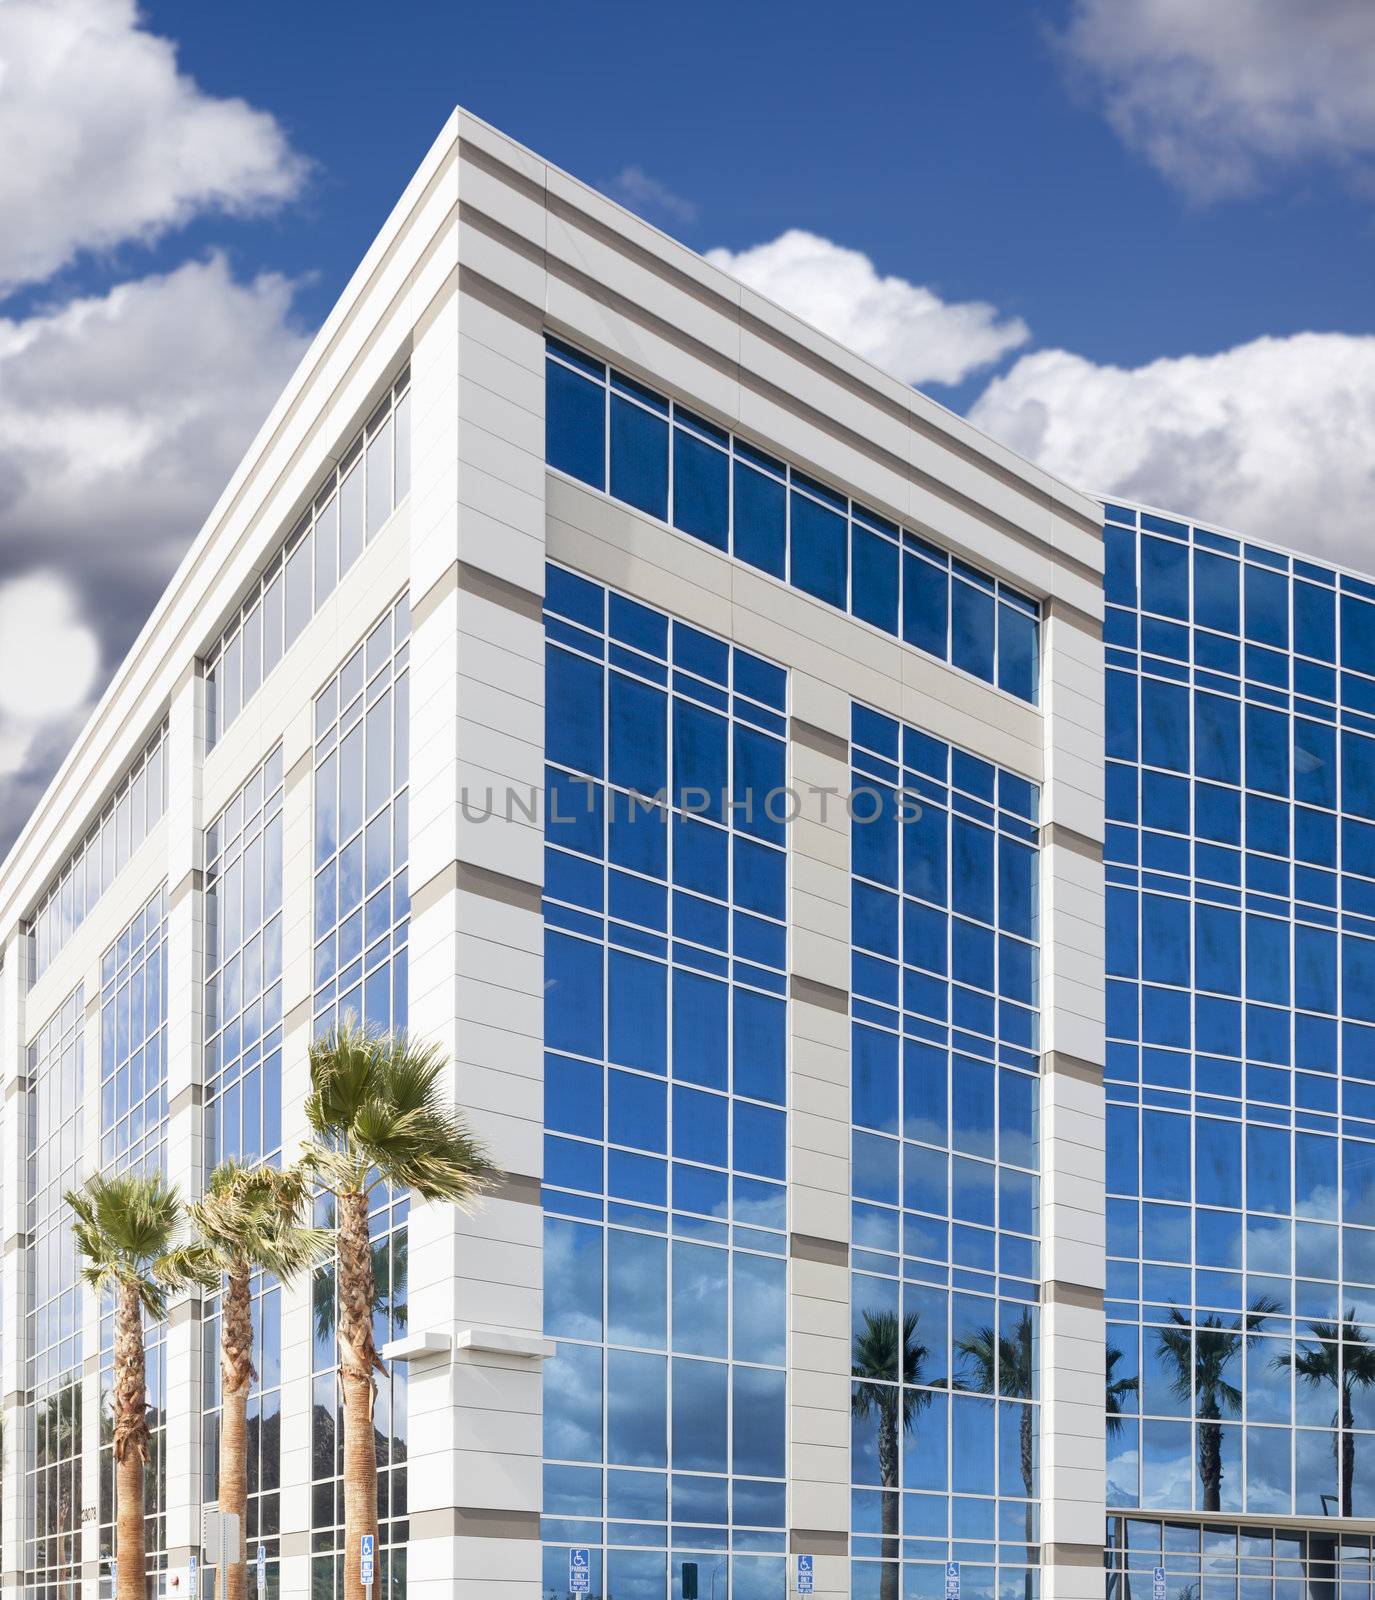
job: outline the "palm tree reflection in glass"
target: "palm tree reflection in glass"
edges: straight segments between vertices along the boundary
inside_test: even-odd
[[[1354,1400],[1357,1391],[1375,1387],[1375,1348],[1355,1321],[1355,1310],[1347,1310],[1341,1323],[1315,1321],[1308,1324],[1315,1344],[1299,1346],[1293,1355],[1284,1354],[1276,1358],[1276,1366],[1292,1367],[1299,1382],[1316,1391],[1330,1385],[1339,1404],[1333,1422],[1335,1433],[1334,1448],[1340,1460],[1341,1483],[1340,1516],[1353,1517],[1353,1493],[1356,1457],[1355,1410]]]
[[[992,1326],[985,1326],[956,1341],[955,1354],[962,1364],[961,1386],[989,1397],[997,1395],[1029,1402],[1033,1393],[1034,1367],[1033,1325],[1030,1311],[1023,1308],[1009,1334],[998,1334]],[[1025,1533],[1027,1568],[1023,1584],[1026,1600],[1033,1595],[1033,1570],[1036,1564],[1034,1510],[1035,1480],[1035,1450],[1034,1411],[1028,1402],[1018,1408],[1019,1467],[1025,1498]]]
[[[903,1439],[914,1430],[918,1412],[930,1404],[931,1392],[913,1387],[922,1381],[929,1351],[916,1338],[918,1318],[911,1313],[900,1320],[895,1312],[865,1312],[863,1328],[853,1336],[852,1373],[857,1382],[852,1393],[852,1413],[858,1420],[876,1419],[879,1478],[882,1487],[881,1520],[883,1563],[880,1581],[880,1600],[896,1600],[899,1592],[900,1454]]]
[[[1257,1341],[1264,1319],[1278,1311],[1278,1303],[1265,1296],[1255,1298],[1245,1315],[1227,1322],[1213,1312],[1192,1322],[1188,1314],[1171,1306],[1170,1325],[1157,1331],[1158,1351],[1162,1366],[1171,1373],[1171,1390],[1198,1420],[1198,1470],[1205,1512],[1221,1510],[1221,1493],[1224,1474],[1222,1420],[1241,1417],[1242,1389],[1232,1380],[1238,1355]]]

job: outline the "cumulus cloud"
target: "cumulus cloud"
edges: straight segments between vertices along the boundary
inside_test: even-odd
[[[908,384],[959,383],[970,373],[996,361],[1029,338],[1027,327],[1019,318],[1001,318],[996,308],[980,301],[946,302],[930,289],[896,276],[880,276],[868,256],[801,229],[791,229],[772,241],[738,252],[715,248],[706,257],[764,295],[823,330]]]
[[[74,731],[70,712],[84,707],[125,652],[308,342],[292,318],[292,285],[271,273],[240,282],[220,254],[150,277],[25,318],[0,320],[0,687],[0,747],[0,855],[18,831]],[[60,585],[48,570],[60,550],[66,582]],[[17,636],[6,629],[6,616],[23,624]]]
[[[608,186],[609,192],[624,205],[651,217],[658,213],[679,224],[689,224],[697,220],[699,208],[695,202],[678,195],[638,165],[625,166]]]
[[[44,280],[84,250],[104,250],[129,240],[150,240],[209,208],[238,212],[281,202],[297,190],[306,170],[274,118],[238,99],[211,97],[178,70],[174,46],[142,28],[133,0],[4,0],[0,7],[0,180],[0,290]]]
[[[1137,368],[1101,366],[1064,350],[1034,351],[991,382],[969,413],[974,424],[1071,483],[1107,495],[1141,500],[1371,571],[1375,562],[1375,337],[1306,333],[1284,338],[1262,338],[1218,354],[1161,359]]]
[[[1207,200],[1250,190],[1276,167],[1320,159],[1367,172],[1375,149],[1375,7],[1363,0],[1207,0],[1076,0],[1060,40],[1070,60],[1102,99],[1106,114],[1123,141],[1143,154],[1166,177],[1197,199]]]

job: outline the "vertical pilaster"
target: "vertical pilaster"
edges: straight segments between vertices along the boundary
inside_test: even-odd
[[[790,1028],[789,1119],[789,1552],[814,1554],[817,1595],[849,1595],[850,1457],[850,1162],[851,1126],[849,987],[850,983],[850,833],[845,797],[849,789],[849,705],[846,697],[798,672],[792,675],[789,764],[794,819],[789,828]]]
[[[101,1438],[100,1329],[101,1297],[84,1289],[79,1298],[82,1360],[80,1374],[82,1449],[80,1468],[80,1504],[82,1509],[77,1542],[83,1580],[94,1591],[99,1574],[101,1528],[99,1484]],[[82,1151],[76,1176],[79,1183],[101,1170],[101,1127],[100,1102],[101,1039],[99,968],[95,968],[84,988],[84,1013],[78,1025],[83,1041]]]
[[[204,682],[195,662],[181,676],[171,698],[167,747],[167,988],[168,1106],[167,1155],[168,1178],[186,1200],[198,1196],[203,1182],[202,1161],[204,1054],[203,976],[204,970],[204,874],[201,772],[204,758]],[[168,1566],[175,1572],[186,1572],[192,1550],[198,1550],[202,1498],[202,1396],[200,1296],[198,1291],[176,1295],[170,1307],[165,1335],[167,1352],[166,1443]]]
[[[1105,1511],[1104,1314],[1104,1066],[1103,673],[1101,630],[1095,622],[1052,600],[1044,626],[1042,694],[1045,717],[1045,763],[1041,839],[1042,1042],[1041,1199],[1042,1269],[1042,1593],[1046,1600],[1093,1600],[1101,1593]]]
[[[313,864],[312,859],[313,713],[309,711],[289,723],[283,733],[283,958],[282,1153],[284,1163],[297,1159],[307,1134],[304,1109],[313,1008]],[[297,1600],[311,1593],[312,1375],[313,1332],[311,1280],[306,1277],[281,1292],[281,1482],[279,1506],[279,1595]]]
[[[536,1600],[540,1590],[542,1227],[539,1203],[543,1098],[542,823],[528,808],[543,792],[544,395],[542,333],[537,321],[492,285],[538,269],[514,257],[489,264],[491,279],[453,270],[445,280],[419,286],[412,364],[413,444],[411,535],[412,658],[410,1027],[415,1036],[439,1043],[453,1062],[452,1093],[490,1149],[502,1180],[471,1217],[443,1205],[415,1204],[409,1222],[410,1337],[447,1336],[447,1348],[411,1366],[409,1589],[415,1600],[476,1596]],[[503,251],[489,240],[464,240],[465,260]],[[463,224],[461,217],[442,257],[452,269]],[[459,185],[487,181],[460,161]]]
[[[17,1595],[22,1586],[25,1557],[24,1488],[28,1463],[25,1423],[25,1350],[28,1297],[26,1212],[28,1092],[25,1012],[30,941],[26,933],[17,928],[9,930],[0,949],[0,1158],[0,1240],[0,1399],[3,1405],[3,1472],[0,1491],[0,1587],[6,1596]]]

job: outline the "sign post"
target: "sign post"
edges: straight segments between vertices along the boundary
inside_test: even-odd
[[[370,1534],[363,1534],[360,1541],[360,1580],[365,1589],[370,1593],[374,1582],[374,1563],[375,1537]]]
[[[571,1595],[590,1595],[590,1551],[588,1547],[571,1547],[569,1553],[569,1573],[568,1590]]]
[[[796,1592],[800,1595],[809,1595],[814,1593],[814,1556],[810,1554],[798,1554],[796,1564]]]
[[[1152,1600],[1165,1600],[1166,1592],[1166,1580],[1165,1569],[1161,1566],[1156,1566],[1153,1571],[1152,1588]]]
[[[945,1569],[945,1600],[961,1600],[961,1565],[959,1561],[947,1561]]]

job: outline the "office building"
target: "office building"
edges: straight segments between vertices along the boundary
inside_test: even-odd
[[[1375,1213],[1362,1162],[1370,980],[1365,893],[1375,588],[1279,552],[1100,500],[1060,483],[462,111],[427,156],[249,451],[0,874],[4,1588],[47,1600],[109,1594],[108,1315],[78,1284],[62,1190],[92,1171],[160,1167],[187,1192],[224,1156],[289,1160],[301,1145],[308,1042],[346,1015],[438,1042],[453,1062],[452,1093],[491,1146],[501,1177],[473,1216],[393,1195],[373,1218],[390,1370],[380,1389],[380,1600],[566,1597],[581,1550],[592,1596],[777,1600],[798,1591],[868,1600],[1080,1600],[1165,1579],[1194,1600],[1270,1600],[1271,1583],[1370,1584],[1355,1520],[1371,1508],[1363,1277]],[[269,1595],[331,1600],[342,1580],[338,1413],[327,1278],[316,1289],[259,1284],[248,1541],[264,1548]],[[215,1498],[217,1302],[183,1295],[149,1339],[155,1448],[147,1517],[156,1593],[186,1593],[203,1505]]]

